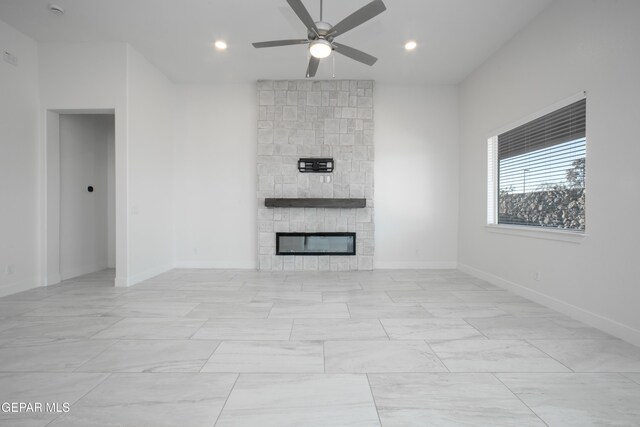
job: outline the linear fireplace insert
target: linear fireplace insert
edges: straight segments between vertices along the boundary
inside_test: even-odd
[[[276,235],[276,255],[356,255],[356,233],[348,232],[329,232],[307,233],[293,232],[289,233],[279,232]]]

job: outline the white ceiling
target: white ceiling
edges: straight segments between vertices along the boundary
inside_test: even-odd
[[[259,49],[252,48],[251,42],[306,37],[305,28],[283,0],[0,0],[0,19],[40,42],[80,42],[113,41],[128,42],[176,83],[214,83],[247,82],[259,79],[285,79],[304,78],[307,62],[307,51],[304,45]],[[387,11],[359,27],[339,37],[338,41],[376,56],[380,59],[372,68],[335,54],[335,77],[345,79],[372,79],[385,82],[446,84],[458,83],[536,16],[552,0],[385,0]],[[333,25],[370,0],[324,0],[324,20]],[[332,58],[322,61],[316,79],[326,79],[332,76]],[[319,0],[303,0],[313,18],[318,20]],[[215,39],[225,39],[229,46],[227,52],[218,52],[211,46]],[[48,3],[58,4],[66,10],[65,16],[57,16],[48,11]],[[418,41],[418,48],[412,52],[404,52],[403,45],[409,38]]]

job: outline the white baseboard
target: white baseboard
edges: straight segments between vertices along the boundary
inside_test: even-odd
[[[48,279],[47,277],[47,282],[42,286],[52,286],[60,283],[62,280],[61,276],[58,274],[56,275],[51,275]]]
[[[556,298],[507,280],[500,277],[464,264],[458,264],[458,268],[464,272],[489,282],[495,285],[513,292],[537,303],[541,304],[605,332],[636,345],[640,346],[640,330],[634,328],[604,316],[592,312]]]
[[[159,266],[127,277],[126,280],[123,278],[116,278],[115,286],[132,286],[143,281],[151,278],[173,269],[173,265],[167,265],[163,266]]]
[[[34,280],[24,280],[19,282],[2,285],[0,287],[0,297],[2,297],[40,287],[41,285]]]
[[[400,261],[396,262],[374,262],[374,269],[457,269],[457,262],[423,262],[419,261],[415,262],[405,262]]]
[[[236,263],[232,265],[225,263],[216,262],[208,261],[176,261],[174,268],[195,269],[228,269],[251,270],[255,270],[259,267],[254,263]]]

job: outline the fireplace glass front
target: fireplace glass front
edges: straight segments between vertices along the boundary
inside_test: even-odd
[[[276,255],[356,255],[356,233],[342,232],[325,232],[323,233],[276,233]]]

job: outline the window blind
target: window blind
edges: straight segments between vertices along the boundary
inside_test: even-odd
[[[579,230],[584,230],[585,220],[585,210],[586,116],[586,99],[582,99],[489,139],[489,170],[495,169],[495,176],[489,176],[488,184],[497,190],[497,223],[506,224],[527,225]],[[491,220],[493,206],[488,205],[488,222]],[[490,200],[496,200],[491,188],[488,193]]]
[[[498,161],[578,139],[585,138],[586,118],[586,98],[578,101],[511,130],[498,135]]]

